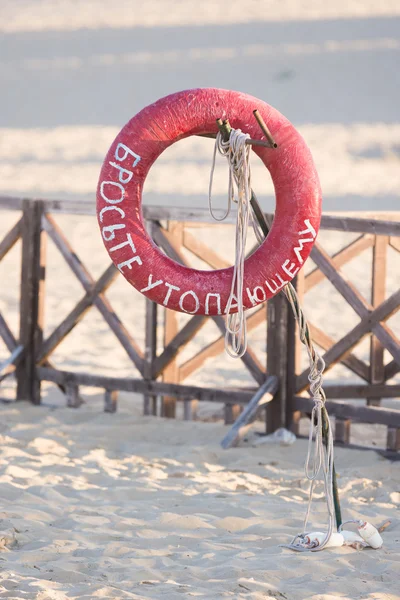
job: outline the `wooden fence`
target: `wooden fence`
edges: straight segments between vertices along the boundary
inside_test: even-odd
[[[76,407],[80,405],[79,386],[93,386],[105,389],[105,411],[116,411],[118,390],[141,393],[144,397],[144,413],[175,417],[176,399],[184,401],[184,415],[188,420],[197,401],[222,402],[225,406],[225,421],[231,423],[256,394],[265,410],[267,432],[284,425],[297,432],[300,417],[311,412],[312,402],[307,393],[308,385],[307,370],[302,370],[296,325],[285,298],[279,294],[252,313],[248,320],[249,330],[266,323],[267,361],[263,364],[251,346],[241,360],[254,380],[254,386],[238,388],[203,387],[184,383],[185,379],[203,366],[206,360],[224,352],[224,320],[222,316],[208,317],[194,314],[180,329],[176,312],[165,310],[163,350],[157,354],[157,335],[160,307],[146,300],[144,353],[115,312],[104,294],[120,274],[113,264],[109,265],[98,279],[94,279],[58,225],[54,215],[61,213],[94,215],[93,203],[24,199],[0,197],[0,209],[21,211],[21,217],[0,242],[0,260],[22,239],[20,322],[19,339],[14,336],[4,316],[0,312],[0,334],[11,355],[0,367],[0,381],[15,371],[17,383],[16,398],[29,400],[39,405],[41,399],[41,381],[50,381],[58,385],[66,395],[68,406]],[[323,216],[321,228],[359,233],[355,240],[331,256],[319,244],[315,245],[311,256],[315,268],[298,276],[296,283],[301,298],[326,277],[358,317],[360,321],[338,341],[311,322],[312,339],[323,350],[327,371],[339,362],[366,383],[360,384],[325,384],[329,413],[335,417],[335,436],[338,443],[349,444],[351,421],[379,424],[387,426],[387,450],[400,451],[400,409],[380,407],[380,398],[400,398],[400,384],[388,383],[400,370],[400,342],[385,322],[400,309],[400,288],[386,298],[385,290],[386,268],[389,247],[400,253],[400,222],[382,220]],[[120,378],[57,369],[52,363],[52,353],[92,306],[96,307],[140,374],[139,378]],[[195,236],[185,224],[209,221],[207,210],[145,207],[144,215],[153,239],[172,259],[187,264],[187,251],[213,268],[223,268],[228,262]],[[45,339],[43,333],[45,303],[46,237],[51,239],[83,288],[84,295],[70,312]],[[372,248],[372,292],[370,302],[346,279],[340,268],[368,248]],[[221,336],[180,365],[177,357],[205,324],[208,319],[213,319]],[[369,363],[354,355],[354,347],[367,337],[371,338]],[[391,360],[384,365],[384,349],[390,353]],[[368,401],[354,404],[355,399]],[[98,229],[94,222],[94,236]]]

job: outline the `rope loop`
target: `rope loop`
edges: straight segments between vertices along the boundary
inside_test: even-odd
[[[245,252],[249,222],[253,222],[253,228],[256,230],[251,210],[251,174],[250,159],[251,147],[245,141],[251,137],[239,129],[231,129],[229,141],[224,141],[219,131],[217,135],[214,150],[212,167],[210,176],[209,193],[209,208],[211,216],[218,221],[223,221],[230,213],[232,202],[237,204],[235,247],[235,261],[230,293],[227,305],[225,310],[227,314],[226,323],[225,348],[230,357],[241,358],[247,350],[247,328],[245,312],[243,304],[243,288]],[[218,218],[212,210],[212,186],[215,168],[217,151],[228,160],[229,168],[228,203],[226,212],[222,218]],[[230,314],[231,309],[237,307],[237,313]],[[258,235],[259,244],[263,238]]]

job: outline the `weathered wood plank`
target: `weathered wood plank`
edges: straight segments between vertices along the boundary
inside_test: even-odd
[[[36,363],[36,356],[39,351],[43,335],[45,263],[45,235],[42,231],[42,218],[44,214],[44,207],[42,202],[34,202],[26,200],[23,204],[23,217],[21,225],[22,248],[20,308],[20,331],[19,342],[24,348],[23,359],[18,366],[16,371],[17,379],[17,400],[28,400],[36,404],[40,404],[40,382],[36,377],[35,369]]]
[[[332,256],[332,262],[335,266],[336,269],[338,269],[369,248],[374,245],[374,237],[370,234],[366,234],[359,237],[340,250]],[[325,278],[324,273],[317,267],[308,274],[305,278],[305,292],[307,292]]]
[[[268,316],[267,343],[267,372],[269,376],[277,376],[279,383],[279,388],[275,396],[274,401],[268,404],[266,412],[266,429],[267,433],[272,433],[277,429],[286,425],[286,416],[288,408],[288,392],[287,379],[288,357],[287,345],[288,343],[288,321],[290,308],[286,298],[281,292],[268,300],[267,307]]]
[[[24,349],[22,345],[18,345],[12,352],[8,358],[1,363],[0,364],[0,374],[4,374],[4,371],[9,367],[13,365],[19,356],[21,356],[23,349]]]
[[[45,322],[45,294],[46,272],[47,248],[47,234],[42,228],[45,213],[43,203],[40,202],[35,205],[37,213],[37,226],[35,230],[39,238],[37,243],[38,253],[38,258],[31,264],[36,272],[34,277],[37,282],[37,293],[35,311],[36,309],[36,318],[33,331],[33,355],[32,374],[33,378],[32,383],[32,402],[36,404],[41,404],[41,383],[36,374],[36,370],[37,356],[39,355],[43,341],[43,337]]]
[[[344,231],[360,233],[369,233],[379,235],[388,235],[400,237],[400,222],[387,220],[377,219],[323,215],[321,221],[321,229]],[[143,217],[148,220],[164,220],[189,221],[209,223],[214,222],[207,208],[170,207],[160,206],[143,206]],[[44,200],[45,211],[54,213],[58,212],[72,214],[80,214],[95,215],[95,201],[78,201],[54,199]],[[0,199],[0,207],[13,210],[21,210],[23,198],[2,195]],[[231,214],[224,223],[232,225],[235,221],[235,215]],[[215,209],[216,216],[223,217],[224,209]],[[265,216],[270,218],[274,215],[265,212]]]
[[[358,315],[362,317],[365,316],[366,311],[371,308],[361,296],[358,290],[337,271],[332,259],[324,249],[319,244],[315,244],[311,252],[311,258],[336,289],[350,305]]]
[[[198,401],[196,400],[189,399],[183,401],[184,403],[184,420],[186,421],[195,420],[197,415],[197,411]]]
[[[16,360],[16,365],[12,364],[8,366],[1,372],[0,377],[0,383],[13,373],[15,372],[18,362]]]
[[[400,341],[395,335],[391,329],[385,324],[380,323],[372,327],[372,331],[377,338],[385,349],[387,349],[397,363],[400,365]]]
[[[392,427],[388,427],[387,434],[387,438],[386,447],[388,451],[396,451],[394,452],[400,451],[400,428]]]
[[[11,210],[22,210],[23,204],[24,199],[23,198],[4,195],[0,195],[0,208]]]
[[[135,365],[139,372],[143,373],[143,355],[141,350],[134,339],[130,334],[113,309],[108,301],[99,295],[94,300],[94,304],[105,320],[127,354]]]
[[[185,258],[181,251],[181,246],[178,242],[173,234],[162,227],[160,223],[154,221],[153,235],[153,239],[157,245],[161,247],[165,251],[168,256],[180,264],[186,264]]]
[[[300,340],[299,328],[291,307],[288,308],[287,341],[287,370],[286,375],[287,397],[287,403],[285,419],[285,426],[296,435],[298,435],[301,416],[300,412],[296,411],[293,403],[296,392],[296,382],[298,374],[301,372],[302,356],[302,344]],[[301,270],[294,279],[292,283],[296,291],[300,304],[303,302],[305,290],[305,275],[304,270]]]
[[[179,335],[178,326],[178,317],[176,311],[164,310],[164,348],[166,349],[171,341]],[[175,353],[173,357],[164,368],[162,373],[163,381],[174,383],[179,383],[179,375],[175,358],[177,353]],[[164,396],[161,403],[161,416],[169,418],[175,418],[176,414],[176,397]]]
[[[111,305],[104,295],[99,293],[93,299],[93,303],[99,311],[138,370],[142,374],[143,364],[143,357],[140,348],[116,314]],[[48,214],[45,223],[45,228],[52,240],[83,287],[86,292],[90,292],[95,283],[89,272],[80,260],[56,223]]]
[[[312,258],[337,290],[361,318],[367,317],[370,311],[372,312],[373,308],[350,283],[346,281],[338,271],[336,271],[331,259],[327,253],[320,247],[316,243],[311,253]],[[400,343],[389,329],[378,322],[372,326],[372,331],[381,343],[392,355],[395,360],[400,364]]]
[[[212,358],[222,353],[225,347],[225,336],[221,335],[217,339],[206,346],[193,357],[189,359],[179,367],[181,381],[186,378],[201,367],[207,359]],[[266,320],[266,313],[264,305],[247,318],[247,331],[249,332]]]
[[[79,393],[79,386],[72,382],[67,381],[65,385],[66,389],[66,399],[67,407],[72,408],[79,408],[82,403]]]
[[[145,347],[143,371],[143,378],[151,381],[154,362],[157,351],[157,327],[158,305],[147,298],[146,297],[145,322]],[[157,396],[145,394],[143,398],[144,403],[143,408],[144,415],[157,415]]]
[[[105,395],[104,400],[105,404],[104,407],[104,411],[110,413],[114,413],[117,411],[118,391],[116,390],[105,390]]]
[[[94,298],[100,293],[106,291],[120,273],[112,263],[85,295],[71,311],[67,316],[53,331],[50,335],[43,343],[38,358],[38,362],[42,363],[55,349],[82,319],[93,304]]]
[[[67,371],[42,367],[37,367],[37,374],[42,380],[49,381],[59,384],[64,385],[69,382],[90,387],[102,387],[106,389],[120,390],[121,391],[164,395],[169,394],[181,399],[194,398],[200,401],[208,401],[212,402],[246,404],[250,401],[257,389],[256,388],[240,390],[236,388],[226,388],[222,389],[170,383],[155,381],[147,381],[143,379],[123,378],[116,378],[86,373]]]
[[[331,215],[322,215],[321,224],[321,229],[334,230],[361,233],[369,233],[379,235],[387,235],[400,236],[400,222],[387,220],[365,218],[333,216]],[[144,208],[144,215],[146,219],[188,221],[213,222],[208,210],[209,209],[203,208],[171,207],[149,206]],[[231,213],[223,223],[232,224],[235,222],[235,216]],[[223,217],[224,210],[214,210],[218,217]],[[265,212],[265,216],[270,218],[274,215]]]
[[[367,423],[380,424],[396,427],[400,427],[400,410],[379,407],[357,406],[350,404],[339,402],[334,402],[326,401],[326,407],[330,415],[342,419],[350,419],[354,421]],[[314,403],[312,399],[298,396],[296,398],[296,407],[303,412],[311,412]]]
[[[386,293],[387,255],[387,248],[389,240],[388,236],[375,236],[375,243],[373,249],[372,274],[371,299],[371,303],[374,308],[378,306],[384,301]],[[373,384],[381,384],[385,382],[384,373],[384,348],[380,341],[373,335],[370,340],[370,382]],[[381,403],[379,399],[366,401],[368,405],[377,404]]]
[[[326,366],[326,371],[332,366],[338,362],[371,331],[373,324],[387,319],[399,310],[400,300],[400,290],[398,290],[382,303],[358,324],[347,334],[342,338],[324,354],[323,358]],[[308,370],[306,370],[297,378],[296,387],[296,391],[299,392],[307,388],[308,384]]]
[[[354,373],[366,381],[370,382],[370,369],[368,365],[354,355],[350,353],[342,359],[341,362]],[[335,340],[329,336],[319,328],[309,322],[311,336],[314,342],[325,351],[329,350],[335,344]]]
[[[224,424],[226,425],[232,425],[241,413],[242,411],[242,406],[238,404],[232,405],[234,404],[225,404],[224,407]]]
[[[179,243],[179,239],[173,247],[170,242],[166,237],[164,231],[159,224],[155,223],[156,226],[153,234],[153,238],[158,244],[164,248],[165,252],[172,258],[185,265],[185,261],[180,252],[181,245]],[[257,382],[260,384],[265,380],[265,374],[260,363],[250,348],[241,359]],[[212,318],[221,332],[225,335],[225,324],[223,318],[219,316],[212,316]]]
[[[391,385],[385,384],[373,384],[365,385],[351,384],[345,385],[337,384],[325,384],[324,389],[328,398],[343,398],[353,399],[362,398],[370,398],[374,399],[379,397],[386,398],[395,398],[400,396],[400,384],[395,384]]]
[[[0,311],[0,334],[7,348],[10,352],[14,351],[18,344],[12,332]]]
[[[400,236],[400,221],[393,221],[376,219],[347,217],[338,217],[330,215],[323,215],[321,219],[321,229],[359,233],[368,233],[378,235],[387,235]]]
[[[179,373],[176,358],[179,348],[176,348],[176,341],[183,344],[185,340],[189,341],[195,334],[198,329],[196,326],[196,321],[199,326],[203,322],[201,318],[192,317],[189,322],[192,326],[188,325],[183,334],[179,336],[178,314],[174,311],[166,309],[164,312],[164,349],[163,356],[157,369],[160,373],[160,367],[163,363],[162,369],[163,382],[179,383]],[[159,229],[158,233],[163,235],[163,247],[169,256],[179,257],[182,263],[185,264],[184,258],[182,254],[182,250],[184,223],[168,222],[168,230],[163,230]],[[163,396],[161,403],[161,415],[168,418],[175,418],[176,414],[176,398],[172,396]],[[168,349],[171,343],[171,349]],[[195,326],[193,330],[193,323]]]
[[[248,427],[255,419],[260,408],[273,400],[274,396],[278,389],[279,385],[278,377],[274,376],[269,376],[253,397],[243,411],[237,418],[233,426],[221,442],[221,446],[225,449],[236,446],[245,434],[248,429]]]
[[[390,237],[390,246],[395,250],[398,252],[400,252],[400,239],[395,237]]]
[[[50,238],[58,249],[70,268],[86,291],[92,286],[94,282],[89,272],[77,255],[74,249],[65,236],[62,230],[50,214],[46,214],[43,224],[43,228],[48,234]]]
[[[13,247],[16,243],[20,237],[21,233],[21,223],[22,219],[20,219],[8,232],[0,242],[0,262],[4,257]]]
[[[384,377],[385,381],[389,380],[390,379],[396,375],[400,370],[400,365],[395,361],[393,360],[385,366],[384,371]]]
[[[169,342],[165,347],[161,355],[154,359],[152,373],[152,378],[156,379],[176,358],[180,350],[186,346],[193,338],[205,323],[207,317],[202,315],[195,315],[187,322],[181,330],[177,330],[176,334],[171,338]],[[168,331],[171,336],[174,329],[175,331],[175,326]],[[168,311],[167,314],[168,314],[174,311]],[[176,315],[174,312],[174,316],[176,319]]]
[[[338,416],[335,421],[335,442],[343,444],[349,444],[350,440],[351,420],[349,419],[340,419]]]
[[[231,266],[229,262],[222,258],[211,248],[204,243],[199,240],[193,235],[189,231],[185,230],[184,232],[183,243],[184,247],[192,253],[214,269],[221,269],[226,268]]]

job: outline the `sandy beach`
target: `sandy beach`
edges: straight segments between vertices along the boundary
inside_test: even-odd
[[[228,430],[223,424],[223,405],[199,402],[197,422],[183,421],[180,403],[177,421],[142,416],[142,398],[121,393],[117,414],[105,414],[99,390],[82,388],[85,403],[77,410],[65,408],[65,399],[55,386],[43,385],[43,406],[0,402],[0,599],[25,600],[161,599],[202,598],[313,600],[399,600],[400,524],[400,462],[389,462],[373,451],[336,449],[336,460],[344,519],[364,518],[377,525],[391,518],[381,551],[335,548],[311,555],[296,554],[279,547],[302,529],[308,490],[303,468],[307,443],[299,438],[292,447],[258,443],[264,424],[258,421],[238,448],[223,452],[219,444]],[[0,0],[0,195],[93,201],[102,159],[118,131],[139,109],[172,92],[193,87],[218,87],[245,91],[272,104],[294,123],[311,149],[322,184],[325,212],[343,211],[400,220],[400,3],[396,0],[336,0],[231,1],[158,0],[153,2],[90,0]],[[144,204],[206,208],[213,141],[192,137],[166,150],[151,171],[144,188]],[[56,367],[120,377],[137,377],[138,372],[94,307],[51,355]],[[50,240],[47,251],[45,337],[49,335],[81,298],[84,291]],[[311,321],[336,341],[358,322],[358,316],[326,280],[305,295],[305,311]],[[93,277],[98,278],[109,263],[94,216],[58,215],[54,218]],[[107,298],[140,347],[144,348],[144,299],[120,277],[107,292]],[[21,247],[19,242],[0,263],[0,310],[17,338],[19,327],[19,288]],[[221,353],[184,382],[198,385],[229,386],[255,385],[244,365]],[[342,267],[343,275],[370,301],[371,249]],[[233,228],[196,228],[192,232],[230,262],[233,258]],[[268,174],[255,156],[253,163],[253,185],[265,211],[274,209],[273,187]],[[386,427],[353,424],[351,443],[384,448]],[[180,365],[220,335],[210,321],[177,357]],[[356,238],[357,234],[322,231],[318,240],[330,255]],[[386,298],[399,288],[400,254],[389,248]],[[220,163],[214,181],[214,206],[226,205],[227,172]],[[312,516],[313,530],[325,529],[326,517],[321,486],[317,488]],[[263,365],[266,359],[265,326],[253,329],[248,340]],[[326,375],[326,382],[360,383],[360,379],[340,364]],[[0,211],[0,240],[19,218],[18,212]],[[0,384],[0,397],[10,401],[16,390],[10,377]],[[369,338],[353,349],[359,359],[369,361]],[[400,338],[399,312],[388,320],[388,326]],[[0,362],[10,354],[0,338]],[[398,399],[383,400],[382,406],[398,406]],[[302,420],[301,433],[306,434],[308,421]],[[159,329],[159,350],[162,345],[163,325]],[[389,383],[400,383],[400,373]]]
[[[398,600],[399,530],[398,518],[400,475],[398,466],[369,451],[337,450],[340,492],[345,519],[363,517],[376,524],[393,518],[393,525],[384,534],[384,547],[380,550],[331,549],[312,555],[295,554],[278,546],[302,529],[307,491],[302,465],[306,442],[299,440],[291,447],[256,445],[254,433],[241,447],[224,452],[218,445],[228,428],[218,423],[178,422],[151,417],[143,418],[130,397],[123,399],[117,415],[102,414],[100,401],[93,396],[88,404],[78,410],[47,406],[36,409],[26,404],[1,406],[0,486],[2,495],[0,550],[1,571],[0,598],[24,600],[123,599],[233,598],[238,599],[336,600],[341,599]],[[321,490],[317,489],[313,523],[316,530],[325,524],[326,515]]]

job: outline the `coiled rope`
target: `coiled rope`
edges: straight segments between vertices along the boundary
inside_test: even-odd
[[[243,288],[245,249],[249,222],[252,223],[257,240],[260,245],[264,238],[255,221],[250,201],[252,196],[250,159],[251,147],[245,142],[250,136],[239,129],[231,129],[229,139],[224,141],[220,132],[217,134],[210,177],[209,192],[209,208],[211,216],[217,221],[223,221],[230,213],[232,202],[237,202],[236,234],[235,239],[235,262],[230,295],[227,306],[225,345],[226,350],[229,355],[236,358],[243,356],[247,348],[247,335],[246,318],[243,302]],[[325,538],[320,545],[312,550],[321,551],[329,541],[333,532],[335,513],[333,489],[334,456],[332,431],[325,405],[326,397],[322,386],[325,363],[313,345],[308,324],[300,304],[296,290],[290,282],[282,290],[289,302],[299,328],[301,342],[305,345],[308,354],[310,369],[309,375],[310,389],[314,403],[310,421],[308,448],[305,464],[305,474],[310,483],[309,499],[302,533],[296,536],[288,547],[304,549],[304,539],[310,514],[315,483],[322,468],[324,486],[328,515],[328,526]],[[217,218],[212,208],[212,187],[216,161],[217,151],[227,158],[229,167],[228,204],[225,214],[221,218]],[[232,307],[237,305],[237,313],[229,314]],[[326,441],[326,448],[324,444],[324,436]]]
[[[229,140],[224,142],[221,133],[217,134],[214,150],[209,187],[209,208],[211,216],[217,221],[223,221],[229,215],[233,201],[237,206],[234,269],[230,294],[226,309],[226,324],[225,347],[227,352],[231,357],[238,358],[242,357],[247,349],[247,329],[246,318],[243,303],[243,287],[245,252],[249,222],[251,222],[259,245],[264,239],[253,217],[250,201],[252,193],[251,188],[251,173],[250,160],[251,146],[245,143],[251,136],[244,133],[239,129],[232,129]],[[212,189],[217,151],[228,159],[229,169],[228,200],[227,209],[223,217],[218,218],[212,210]],[[229,313],[233,307],[237,307],[237,312],[232,314]]]

